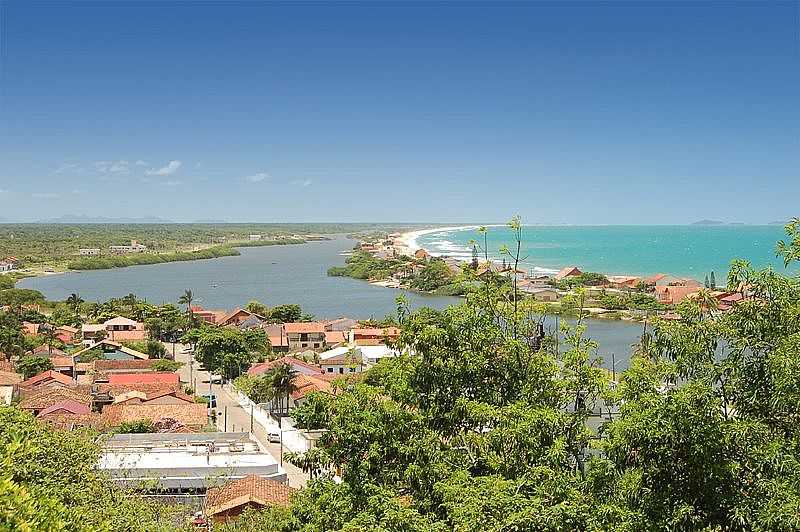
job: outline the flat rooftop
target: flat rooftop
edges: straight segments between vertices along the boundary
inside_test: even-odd
[[[257,475],[279,481],[285,481],[286,473],[272,456],[248,433],[216,433],[158,434],[126,434],[114,435],[106,441],[98,461],[98,468],[107,473],[117,482],[132,488],[147,486],[173,490],[192,489],[202,489],[249,475]]]

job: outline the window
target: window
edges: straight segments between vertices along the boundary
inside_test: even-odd
[[[344,373],[344,368],[340,367],[339,369],[339,373],[342,374]]]
[[[319,348],[320,346],[320,344],[318,343],[314,343],[314,348]]]
[[[356,372],[355,371],[355,368],[351,367],[350,369],[349,367],[349,372],[352,373]]]
[[[307,343],[301,343],[301,347],[307,347]]]
[[[332,367],[328,367],[327,370],[328,373],[333,373],[333,369]]]

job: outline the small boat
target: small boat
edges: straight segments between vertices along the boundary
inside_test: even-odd
[[[219,285],[216,283],[212,283],[211,288],[217,288]]]

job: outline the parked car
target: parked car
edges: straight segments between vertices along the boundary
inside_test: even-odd
[[[280,443],[281,441],[281,435],[279,431],[272,430],[274,431],[268,431],[268,441],[272,443]]]
[[[213,374],[212,373],[209,377],[211,383],[216,384],[222,384],[223,380],[222,376]]]

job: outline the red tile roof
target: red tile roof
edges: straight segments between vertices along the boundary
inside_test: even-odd
[[[45,408],[66,400],[72,400],[87,405],[91,405],[92,399],[89,389],[79,388],[49,388],[25,393],[19,404],[19,408],[25,410],[37,410]]]
[[[291,397],[295,400],[301,399],[310,393],[320,391],[325,392],[330,391],[331,387],[329,382],[320,378],[310,376],[303,374],[299,374],[292,380],[296,389],[290,393]]]
[[[42,410],[37,417],[45,416],[49,414],[58,413],[87,414],[91,412],[91,410],[88,405],[71,399],[66,399],[56,403]]]
[[[579,275],[583,272],[574,266],[569,266],[571,267],[566,267],[562,269],[555,275],[555,279],[560,280],[566,277]]]
[[[352,330],[354,337],[376,337],[380,338],[387,337],[391,338],[396,337],[400,334],[400,329],[396,327],[388,327],[384,328],[358,328]]]
[[[204,427],[208,421],[207,405],[197,403],[173,405],[133,404],[123,404],[108,405],[103,409],[102,416],[105,422],[110,426],[117,426],[125,422],[131,422],[143,419],[147,419],[157,422],[169,419],[173,419],[184,426],[197,429]]]
[[[150,373],[113,373],[108,375],[109,385],[151,384],[179,384],[179,377],[177,373],[159,372],[152,372]]]
[[[74,384],[74,381],[69,377],[53,370],[48,370],[32,377],[20,383],[20,386],[27,387],[33,387],[51,380],[68,386]]]
[[[325,325],[321,322],[293,322],[284,324],[284,329],[286,333],[325,333]]]
[[[206,515],[210,517],[243,505],[254,504],[265,506],[270,504],[288,506],[294,489],[282,483],[255,475],[250,475],[245,477],[208,490],[206,498]]]
[[[96,371],[131,370],[151,370],[158,359],[135,359],[131,360],[98,360],[94,361],[94,366]]]

